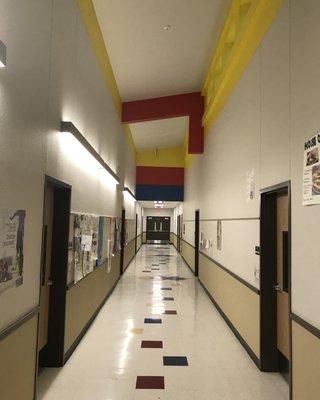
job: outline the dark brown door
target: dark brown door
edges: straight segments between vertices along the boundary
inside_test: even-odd
[[[289,305],[288,282],[288,193],[280,193],[277,197],[277,284],[275,288],[277,293],[277,347],[280,353],[280,358],[283,357],[288,361],[290,356],[289,347]]]
[[[40,296],[40,309],[39,324],[38,347],[38,351],[44,348],[48,341],[48,333],[49,311],[50,289],[52,284],[51,275],[51,265],[52,243],[53,222],[54,202],[54,188],[51,186],[46,186],[44,198],[44,217],[42,253],[43,254],[42,261],[42,276]]]

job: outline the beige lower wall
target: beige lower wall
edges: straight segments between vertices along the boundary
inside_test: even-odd
[[[185,241],[181,240],[181,254],[185,261],[189,266],[192,270],[194,273],[195,269],[194,261],[195,259],[195,248]]]
[[[146,242],[146,232],[143,232],[142,235],[142,243],[145,244]]]
[[[260,358],[260,314],[259,295],[247,287],[200,253],[199,258],[199,276],[200,280],[239,333],[249,346],[258,358]]]
[[[123,269],[126,270],[135,254],[135,240],[133,240],[125,247],[124,252],[124,258]]]
[[[35,376],[36,354],[37,330],[38,317],[34,316],[11,334],[0,342],[0,382],[1,380],[0,396],[1,400],[33,400],[34,396],[34,384]]]
[[[170,236],[170,243],[172,243],[177,249],[177,236],[173,233],[171,233]]]
[[[142,244],[142,235],[139,235],[137,238],[137,251],[138,251]]]
[[[64,352],[66,353],[75,341],[97,309],[104,300],[115,284],[120,275],[120,253],[118,252],[112,260],[112,267],[109,275],[107,272],[107,265],[105,264],[101,266],[87,276],[67,291],[66,308],[65,333],[65,339]]]
[[[293,400],[317,400],[320,396],[320,339],[311,333],[294,321],[292,321],[292,370],[293,386],[292,390],[293,396]]]

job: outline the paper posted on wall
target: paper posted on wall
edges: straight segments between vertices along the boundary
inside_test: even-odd
[[[303,185],[302,202],[304,206],[309,205],[320,204],[320,133],[318,133],[306,141],[305,140],[304,147],[304,155],[303,178]]]
[[[247,202],[253,201],[255,196],[255,171],[253,167],[251,170],[247,172],[246,177],[246,194]]]
[[[19,286],[23,284],[23,254],[24,234],[24,230],[26,211],[24,210],[11,210],[8,209],[4,210],[0,210],[0,293],[10,288]]]

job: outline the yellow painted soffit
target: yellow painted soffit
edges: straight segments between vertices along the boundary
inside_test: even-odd
[[[157,149],[137,150],[137,165],[140,166],[163,167],[184,167],[185,152],[183,146],[179,147],[169,148]]]
[[[112,68],[102,33],[101,31],[92,0],[77,0],[77,4],[92,45],[94,51],[108,88],[111,94],[116,109],[121,121],[122,111],[122,102]],[[126,138],[134,159],[136,161],[136,150],[129,125],[123,125]]]
[[[209,70],[203,88],[202,92],[206,99],[205,114],[203,120],[206,134],[222,110],[232,91],[244,72],[246,67],[251,59],[277,14],[284,0],[233,0],[229,10],[226,22],[224,26],[210,65]]]

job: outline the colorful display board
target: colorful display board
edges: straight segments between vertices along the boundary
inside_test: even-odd
[[[69,245],[68,264],[68,284],[77,283],[96,268],[107,261],[107,272],[111,272],[111,259],[120,247],[120,222],[118,218],[114,218],[85,214],[78,214],[72,213],[70,217]]]
[[[8,289],[23,285],[23,257],[24,235],[24,231],[26,212],[25,210],[5,209],[0,210],[0,293]]]

